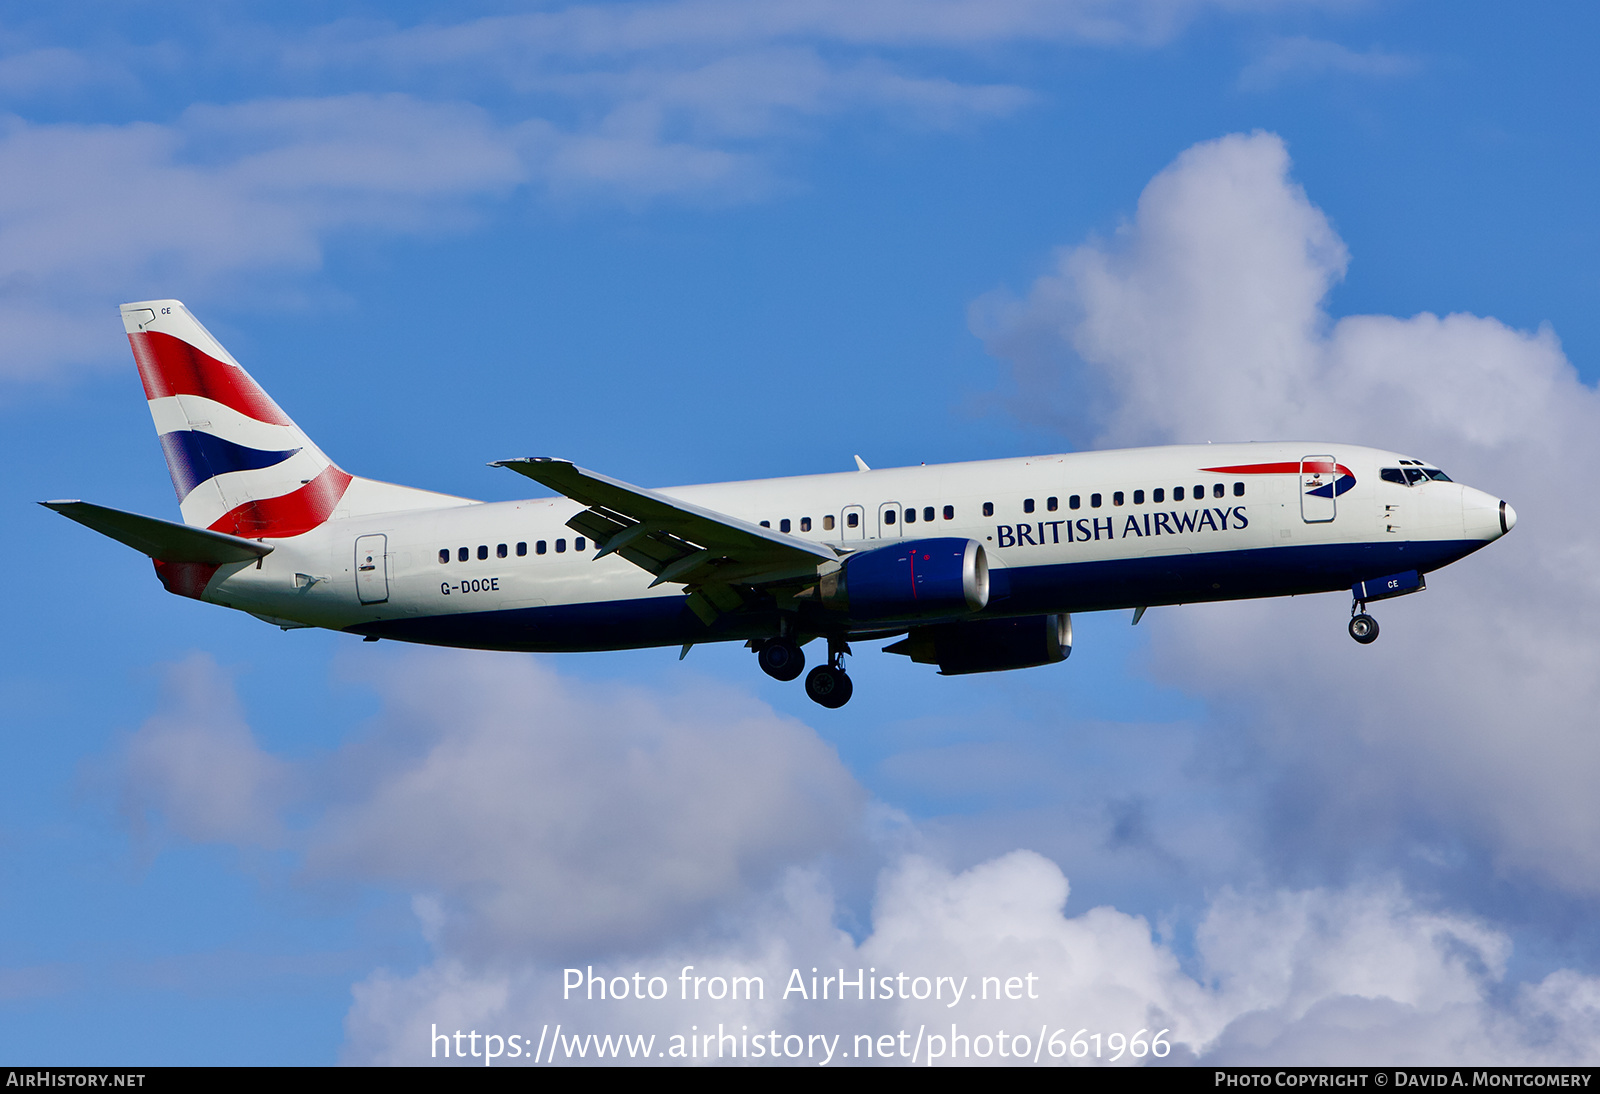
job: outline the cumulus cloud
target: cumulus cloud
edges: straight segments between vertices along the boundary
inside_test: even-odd
[[[370,678],[386,705],[367,735],[324,757],[290,761],[263,752],[242,717],[230,680],[202,655],[170,668],[165,708],[131,736],[121,765],[129,815],[155,818],[190,840],[282,845],[295,853],[306,885],[382,885],[416,897],[415,907],[431,938],[454,955],[479,961],[510,953],[560,957],[575,948],[625,949],[685,932],[764,894],[786,870],[856,854],[864,837],[865,796],[831,749],[806,727],[738,693],[703,683],[691,696],[618,688],[601,695],[569,684],[533,658],[423,653],[389,663]]]
[[[283,835],[278,811],[289,801],[288,764],[260,749],[245,719],[232,683],[209,656],[197,654],[166,670],[162,708],[129,737],[120,758],[123,811],[138,829],[155,818],[172,834],[195,842],[260,846],[277,844]]]
[[[1345,640],[1333,597],[1163,612],[1152,636],[1151,671],[1208,699],[1218,731],[1246,742],[1275,801],[1262,825],[1268,850],[1288,870],[1311,852],[1320,866],[1485,857],[1494,870],[1588,897],[1600,892],[1599,805],[1588,789],[1600,774],[1600,746],[1593,732],[1599,646],[1589,621],[1600,609],[1595,518],[1548,469],[1600,455],[1600,398],[1578,377],[1551,330],[1522,331],[1471,314],[1332,317],[1326,294],[1345,273],[1348,254],[1328,220],[1290,177],[1288,151],[1277,136],[1232,136],[1192,148],[1147,186],[1134,218],[1109,239],[1066,249],[1022,299],[992,296],[974,310],[974,323],[996,355],[1010,363],[1025,406],[1044,407],[1050,423],[1092,445],[1311,437],[1372,444],[1438,460],[1457,478],[1508,498],[1524,518],[1512,536],[1436,577],[1426,595],[1382,607],[1389,625],[1380,644],[1364,650]]]
[[[1074,907],[1062,868],[1033,850],[1013,851],[956,872],[932,858],[872,842],[863,792],[813,731],[736,693],[701,685],[693,697],[632,688],[596,694],[521,656],[420,653],[378,663],[360,676],[382,691],[384,707],[364,733],[323,758],[290,760],[265,754],[242,719],[227,676],[202,657],[172,668],[164,707],[127,742],[123,772],[130,804],[180,838],[287,849],[302,885],[380,886],[408,894],[432,957],[415,971],[376,970],[355,985],[344,1053],[351,1062],[459,1062],[436,1054],[435,1029],[517,1034],[521,1052],[561,1025],[569,1047],[593,1033],[656,1037],[659,1052],[717,1030],[818,1054],[826,1036],[837,1062],[928,1062],[1013,1063],[1017,1052],[1055,1063],[1137,1063],[1160,1030],[1175,1062],[1499,1062],[1585,1060],[1600,1046],[1600,981],[1568,969],[1531,984],[1506,983],[1510,939],[1478,918],[1421,904],[1396,881],[1220,892],[1182,949],[1143,918],[1112,907]],[[884,863],[860,938],[839,928],[851,916],[834,888],[840,860],[867,855]],[[839,995],[839,974],[879,978],[878,999]],[[1069,1041],[1079,1029],[1100,1033],[1100,1056],[1072,1056]],[[647,986],[658,998],[611,998],[618,983]],[[753,996],[733,998],[733,977],[760,978]],[[1143,1029],[1139,1054],[1109,1057]]]
[[[750,1047],[750,1036],[789,1051],[779,1062],[925,1064],[1016,1064],[1018,1059],[1064,1065],[1152,1063],[1151,1045],[1170,1063],[1388,1063],[1582,1062],[1600,1046],[1596,980],[1568,971],[1499,999],[1509,941],[1472,918],[1423,910],[1395,886],[1222,895],[1200,925],[1192,973],[1142,919],[1106,906],[1067,915],[1068,882],[1053,861],[1019,850],[957,874],[915,855],[887,869],[878,887],[871,932],[858,943],[830,927],[831,904],[811,879],[793,877],[763,915],[744,921],[745,936],[633,956],[574,971],[533,961],[475,974],[446,956],[409,977],[380,972],[358,985],[347,1025],[346,1059],[360,1063],[484,1063],[482,1055],[461,1060],[432,1041],[435,1030],[517,1033],[531,1056],[542,1038],[561,1062],[596,1062],[592,1035],[652,1037],[650,1056],[670,1053],[700,1035],[698,1054],[722,1063],[774,1062]],[[635,973],[658,980],[659,1000],[607,999],[589,981],[631,984]],[[726,983],[732,976],[761,977],[763,998],[730,1000]],[[683,976],[725,980],[718,998],[693,997]],[[891,994],[863,1000],[854,985],[860,972]],[[1071,1041],[1082,1030],[1086,1035],[1078,1055]]]

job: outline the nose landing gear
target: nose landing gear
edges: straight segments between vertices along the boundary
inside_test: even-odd
[[[1369,644],[1375,641],[1379,634],[1379,627],[1377,621],[1371,616],[1362,611],[1352,616],[1348,628],[1351,637],[1359,643]],[[1364,609],[1365,605],[1360,603],[1359,607]]]

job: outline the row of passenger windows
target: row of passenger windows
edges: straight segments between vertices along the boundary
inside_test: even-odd
[[[468,562],[472,556],[472,548],[464,546],[457,548],[457,559],[461,562]],[[583,553],[587,548],[586,537],[575,537],[572,546],[574,551]],[[495,546],[495,557],[502,559],[507,558],[509,553],[508,544],[502,543]],[[549,549],[548,541],[541,540],[534,543],[535,555],[545,555]],[[451,562],[451,549],[443,548],[438,551],[438,560],[441,565]],[[567,539],[561,538],[554,541],[555,554],[565,553],[568,548]],[[520,558],[528,554],[528,542],[517,542],[515,546],[515,555]],[[476,549],[477,560],[487,560],[489,556],[489,545],[479,545]]]
[[[920,511],[922,521],[931,522],[937,520],[940,512],[935,506],[925,506]],[[849,510],[845,515],[845,527],[852,529],[860,527],[861,513]],[[914,507],[904,509],[903,519],[906,524],[916,523],[919,518],[919,510]],[[833,531],[836,527],[835,517],[830,514],[822,517],[822,531]],[[812,532],[813,524],[811,517],[801,517],[798,522],[798,531],[803,532]],[[894,524],[900,518],[895,509],[884,510],[883,519],[886,524]],[[778,531],[788,534],[793,528],[793,522],[786,518],[778,521]],[[946,504],[942,509],[943,520],[953,520],[955,516],[955,506]],[[771,520],[762,520],[760,526],[766,528],[772,528]]]
[[[940,518],[947,521],[955,520],[955,506],[946,504],[941,509],[932,505],[920,508],[920,521],[931,523]],[[894,509],[883,510],[882,518],[885,524],[892,525],[902,518],[906,525],[919,521],[919,508],[907,507],[901,513]],[[845,513],[845,526],[852,529],[859,528],[861,514],[855,511]],[[1220,500],[1227,495],[1225,484],[1218,481],[1211,486],[1211,496]],[[1166,499],[1165,488],[1155,488],[1150,493],[1150,502],[1161,505]],[[835,516],[829,514],[822,517],[822,531],[834,531],[836,526]],[[1204,483],[1193,486],[1192,496],[1195,501],[1206,499],[1207,493]],[[1114,491],[1111,496],[1113,506],[1124,506],[1127,499],[1124,491]],[[813,528],[812,517],[803,517],[798,520],[799,532],[810,532]],[[1146,490],[1132,490],[1132,502],[1136,505],[1146,504]],[[1171,495],[1174,502],[1186,501],[1186,487],[1172,488]],[[1102,508],[1104,499],[1101,492],[1089,495],[1090,508]],[[459,546],[456,557],[462,562],[470,561],[473,549]],[[791,533],[794,525],[790,518],[782,518],[778,523],[780,532]],[[1074,510],[1082,508],[1081,495],[1070,495],[1067,508]],[[1059,511],[1059,497],[1045,498],[1046,511]],[[1023,502],[1023,513],[1033,513],[1036,509],[1035,498],[1026,498]],[[480,561],[490,558],[487,544],[476,547],[476,556]],[[1245,485],[1242,481],[1233,483],[1232,494],[1236,497],[1245,496]],[[497,558],[508,558],[508,544],[500,543],[494,549]],[[546,540],[535,542],[535,554],[544,556],[549,548]],[[515,545],[515,556],[522,557],[528,554],[528,543],[520,542]],[[444,565],[451,561],[451,549],[439,549],[439,562]],[[984,517],[993,517],[995,510],[994,502],[984,502],[982,508]],[[581,552],[587,549],[585,537],[576,537],[572,549]],[[555,554],[567,552],[566,539],[556,539]],[[1430,470],[1424,475],[1449,481],[1442,472]],[[1389,481],[1400,481],[1390,477],[1390,471],[1384,470],[1383,477]],[[760,527],[772,528],[771,520],[763,520]],[[1407,468],[1407,474],[1422,474]]]
[[[1172,502],[1182,502],[1191,497],[1196,501],[1204,500],[1207,496],[1206,484],[1195,484],[1191,495],[1186,487],[1180,486],[1171,489]],[[1210,497],[1221,500],[1228,495],[1227,485],[1221,482],[1211,484]],[[1165,504],[1167,492],[1165,488],[1155,488],[1148,493],[1151,504]],[[1127,493],[1121,490],[1112,492],[1111,498],[1113,507],[1127,504]],[[1102,493],[1094,493],[1089,496],[1089,508],[1102,508],[1105,501]],[[1146,503],[1146,490],[1139,489],[1132,491],[1132,504],[1141,505]],[[1082,495],[1070,495],[1067,500],[1069,510],[1078,510],[1082,508]],[[1045,510],[1052,512],[1059,511],[1059,497],[1049,497],[1045,499]],[[1245,496],[1245,482],[1239,481],[1232,484],[1231,496],[1240,497]],[[1023,500],[1023,511],[1030,514],[1036,512],[1036,501],[1032,497]],[[985,516],[993,516],[994,504],[985,502],[983,509]]]
[[[935,522],[940,512],[933,506],[926,506],[921,509],[921,519],[925,522]],[[916,523],[918,519],[918,508],[912,507],[905,509],[903,513],[904,523],[909,524]],[[896,523],[897,516],[896,510],[888,509],[882,514],[885,524],[892,525]],[[953,505],[945,505],[942,509],[942,516],[944,520],[953,520],[955,516],[955,509]]]
[[[808,532],[812,530],[812,517],[801,517],[799,521],[799,531]],[[789,533],[793,527],[791,519],[786,518],[779,520],[779,530],[784,533]],[[833,530],[835,526],[835,519],[831,514],[823,517],[823,530]],[[772,525],[770,520],[762,520],[759,526],[770,529]],[[857,526],[856,514],[850,514],[850,527]]]

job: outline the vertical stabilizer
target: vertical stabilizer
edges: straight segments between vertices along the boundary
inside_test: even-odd
[[[353,477],[334,465],[178,300],[162,300],[123,304],[121,312],[185,523],[247,538],[276,538],[300,535],[326,521],[347,492]]]

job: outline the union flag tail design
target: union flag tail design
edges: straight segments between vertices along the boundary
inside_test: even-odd
[[[162,300],[123,304],[121,312],[185,523],[248,538],[282,538],[304,534],[327,520],[352,484],[352,476],[335,466],[178,300]]]

